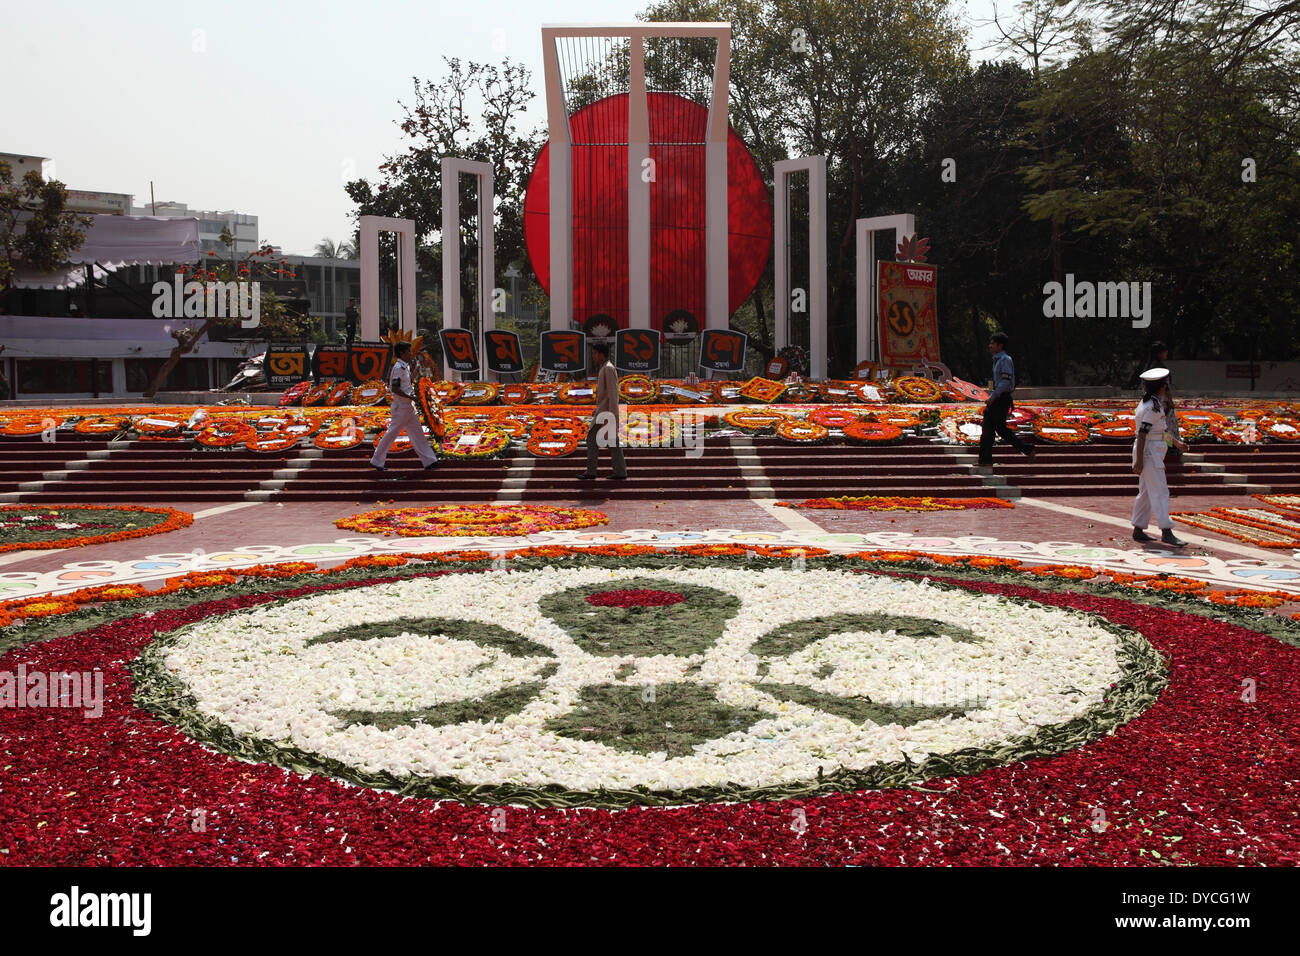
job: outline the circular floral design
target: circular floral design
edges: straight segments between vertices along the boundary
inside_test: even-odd
[[[538,505],[516,504],[491,506],[470,504],[466,505],[440,505],[423,508],[373,510],[335,521],[337,527],[371,533],[411,536],[521,536],[547,531],[575,529],[608,523],[607,516],[595,510]]]
[[[79,434],[96,435],[109,435],[117,433],[130,427],[130,419],[122,416],[94,416],[83,418],[75,424],[73,431]]]
[[[619,390],[620,396],[624,402],[633,403],[646,403],[654,401],[659,393],[659,386],[647,376],[636,374],[623,376],[619,381]]]
[[[305,407],[320,405],[324,403],[329,396],[334,390],[334,384],[331,382],[323,382],[314,385],[304,392],[299,403]]]
[[[779,422],[786,420],[786,416],[776,411],[762,411],[743,409],[739,409],[727,413],[722,416],[723,421],[727,424],[744,431],[756,434],[760,433],[771,432]]]
[[[896,394],[912,402],[924,403],[937,402],[943,397],[943,389],[940,384],[929,379],[919,376],[903,376],[894,380],[893,385]]]
[[[308,596],[206,618],[163,638],[145,654],[146,680],[189,697],[190,717],[320,770],[343,767],[420,787],[423,780],[465,799],[501,800],[513,792],[563,793],[569,797],[638,790],[661,801],[694,802],[732,792],[752,795],[832,779],[832,789],[857,788],[886,773],[893,780],[915,779],[925,763],[977,749],[994,765],[1053,728],[1085,721],[1095,739],[1142,711],[1162,681],[1160,658],[1141,637],[1068,610],[1005,601],[922,583],[825,570],[577,568],[444,576]],[[610,590],[669,590],[685,596],[672,604],[624,606],[588,600]],[[220,748],[220,735],[201,735]]]
[[[867,421],[857,421],[843,427],[843,433],[846,440],[853,444],[859,444],[866,445],[887,443],[900,440],[902,436],[902,429],[895,425],[887,422]]]
[[[810,421],[828,428],[844,429],[860,421],[859,416],[849,410],[834,408],[819,408],[813,410],[809,416]]]
[[[279,404],[281,407],[285,407],[295,405],[299,403],[304,395],[314,386],[310,380],[306,380],[289,387],[282,394]]]
[[[829,436],[829,429],[815,422],[792,419],[784,419],[775,426],[775,433],[777,437],[790,442],[804,444],[819,443],[827,440]]]
[[[560,384],[557,399],[562,403],[576,405],[594,405],[596,401],[596,386],[594,382],[584,381],[576,381]]]
[[[490,426],[481,426],[462,429],[451,429],[446,432],[442,440],[440,454],[451,458],[468,460],[493,458],[503,455],[510,447],[510,434],[503,429]]]
[[[487,568],[485,552],[425,555],[434,564],[394,569],[398,555],[356,559],[345,568],[287,584],[259,580],[273,569],[217,574],[188,575],[180,587],[216,586],[203,595],[171,585],[147,597],[134,585],[87,588],[58,599],[39,599],[52,616],[29,620],[16,641],[2,631],[3,670],[103,671],[103,720],[83,720],[80,711],[0,708],[0,738],[7,742],[6,773],[24,786],[5,802],[1,825],[10,865],[524,864],[709,865],[1293,865],[1300,861],[1289,782],[1276,768],[1290,766],[1300,726],[1293,702],[1300,689],[1300,625],[1287,619],[1210,604],[1190,591],[1146,593],[1153,583],[1180,579],[1115,573],[1101,584],[1019,574],[1007,558],[955,558],[902,551],[864,553],[832,566],[968,578],[957,585],[976,593],[1079,611],[1137,630],[1172,661],[1168,686],[1146,711],[1111,734],[1067,751],[1068,729],[1039,728],[1055,754],[995,767],[982,752],[933,761],[926,785],[834,793],[835,781],[779,790],[775,801],[728,793],[724,804],[632,813],[598,809],[573,814],[542,808],[528,791],[497,810],[373,791],[304,771],[301,759],[230,737],[221,745],[240,754],[236,760],[194,743],[189,710],[127,669],[143,649],[179,627],[257,604],[352,586],[361,577],[444,574],[447,568]],[[763,562],[751,549],[720,546],[735,558],[693,558],[636,545],[583,549],[547,548],[512,553],[521,563],[572,559],[621,567],[630,561],[744,567]],[[654,799],[640,791],[610,791],[586,802],[609,806]],[[1237,674],[1268,674],[1257,698],[1245,699]],[[383,775],[348,772],[349,781],[385,788],[401,785]],[[97,601],[110,601],[81,622],[59,615]],[[791,828],[792,811],[807,810],[808,835]],[[206,810],[206,833],[191,828],[191,808]],[[502,812],[509,827],[504,835],[493,826]]]
[[[379,380],[371,380],[356,386],[351,392],[351,404],[358,406],[371,406],[383,403],[388,398],[388,389],[386,384]]]
[[[336,407],[342,405],[347,402],[350,398],[352,390],[352,384],[345,380],[333,383],[330,390],[325,398],[324,405],[331,407]]]
[[[0,505],[0,552],[37,549],[61,549],[123,540],[165,533],[189,526],[194,519],[191,514],[173,509],[120,505],[64,505],[43,507],[27,505]]]

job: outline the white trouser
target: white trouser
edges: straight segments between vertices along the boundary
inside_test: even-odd
[[[424,433],[419,415],[413,404],[405,399],[395,397],[391,412],[390,425],[380,440],[370,461],[376,467],[384,467],[389,450],[400,433],[405,432],[410,437],[411,443],[421,462],[424,467],[437,460],[437,455]]]
[[[1142,472],[1139,477],[1139,491],[1134,503],[1132,521],[1133,527],[1145,529],[1153,518],[1158,528],[1162,530],[1173,529],[1169,511],[1169,494],[1164,462],[1167,445],[1163,442],[1148,442],[1144,447]],[[1136,443],[1131,459],[1136,467]]]

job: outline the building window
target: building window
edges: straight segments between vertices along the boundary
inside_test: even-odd
[[[21,360],[17,360],[17,389],[19,393],[32,394],[87,393],[97,390],[112,393],[112,362],[105,360],[94,363],[90,360]],[[98,389],[92,388],[92,364],[97,365]]]

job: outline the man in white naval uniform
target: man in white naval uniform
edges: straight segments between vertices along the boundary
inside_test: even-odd
[[[390,388],[392,395],[390,425],[378,443],[369,464],[378,472],[384,473],[387,454],[398,435],[404,432],[409,436],[412,446],[426,471],[438,465],[437,454],[430,445],[424,433],[413,393],[409,360],[411,345],[405,342],[398,342],[394,347],[395,360],[390,376]]]
[[[1167,411],[1171,404],[1168,384],[1169,370],[1158,368],[1141,373],[1146,393],[1135,411],[1135,439],[1131,460],[1134,473],[1139,476],[1139,490],[1132,512],[1133,539],[1141,543],[1155,540],[1144,531],[1153,517],[1162,532],[1161,539],[1163,543],[1178,547],[1187,545],[1174,535],[1169,510],[1169,494],[1165,469],[1165,457],[1168,441],[1184,452],[1187,446],[1167,429]]]

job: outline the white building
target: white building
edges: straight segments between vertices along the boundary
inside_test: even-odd
[[[132,214],[138,216],[154,216],[170,218],[197,218],[199,223],[200,254],[205,255],[211,251],[226,256],[230,250],[220,241],[222,231],[228,229],[235,238],[234,251],[236,255],[241,256],[253,253],[259,248],[258,227],[258,216],[233,211],[195,210],[189,208],[185,203],[167,201],[136,206]]]

